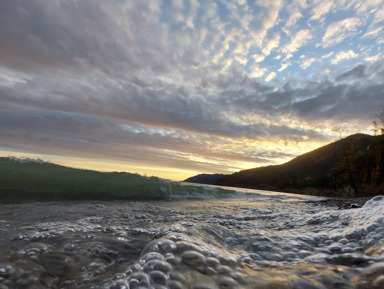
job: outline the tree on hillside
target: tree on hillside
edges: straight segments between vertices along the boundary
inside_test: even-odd
[[[377,122],[375,121],[373,121],[372,124],[373,126],[372,131],[374,132],[374,136],[377,136],[379,130],[380,130]]]
[[[381,122],[381,126],[380,130],[382,135],[384,134],[384,108],[383,111],[380,113],[375,115],[380,121]]]
[[[343,150],[340,156],[340,160],[333,169],[333,177],[335,181],[335,190],[340,190],[344,193],[348,193],[349,196],[353,195],[358,197],[358,188],[357,184],[361,182],[365,174],[365,170],[362,166],[362,158],[365,158],[364,146],[361,140],[357,139],[350,143]]]
[[[379,150],[378,159],[378,165],[377,169],[378,169],[376,180],[376,185],[379,186],[383,183],[384,177],[384,142],[382,138],[382,141],[378,143],[378,152]],[[383,111],[381,113],[377,114],[376,115],[380,122],[380,129],[381,135],[384,135],[384,108]],[[377,124],[376,127],[377,129]]]

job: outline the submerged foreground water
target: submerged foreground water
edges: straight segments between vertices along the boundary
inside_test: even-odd
[[[144,201],[121,201],[43,202],[0,205],[0,288],[138,288],[174,289],[191,288],[195,289],[272,288],[384,288],[384,197],[379,196],[367,201],[362,208],[341,209],[309,197],[285,194],[270,194],[266,192],[257,193],[219,199]]]

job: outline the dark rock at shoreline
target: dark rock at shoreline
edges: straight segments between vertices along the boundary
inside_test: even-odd
[[[340,210],[357,208],[361,208],[369,199],[370,198],[355,198],[351,199],[341,198],[331,198],[331,199],[307,201],[304,202],[309,203],[316,205],[314,206],[317,206],[334,207]]]

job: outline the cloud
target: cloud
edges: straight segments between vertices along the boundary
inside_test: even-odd
[[[355,10],[360,14],[365,16],[366,15],[371,15],[373,11],[373,13],[379,12],[380,14],[380,10],[382,13],[383,3],[379,0],[374,0],[361,2],[356,0],[352,2],[354,5]],[[381,11],[380,9],[381,7]]]
[[[376,28],[375,26],[375,28],[366,32],[362,37],[363,38],[375,38],[381,34],[384,28],[384,27],[380,27]]]
[[[272,1],[260,2],[260,8],[262,8],[262,11],[267,12],[263,18],[262,21],[263,26],[265,30],[269,30],[271,28],[276,24],[279,13],[279,12],[283,7],[283,1],[279,0],[275,0],[277,1]]]
[[[266,57],[267,56],[259,54],[255,54],[251,56],[254,58],[255,62],[259,63],[263,61]]]
[[[344,60],[346,60],[358,57],[358,54],[356,53],[352,50],[347,50],[349,51],[342,51],[335,55],[331,62],[332,64],[336,64]]]
[[[276,34],[275,37],[274,37],[270,39],[266,39],[263,45],[262,46],[262,51],[265,56],[271,55],[269,54],[274,50],[279,47],[280,41],[280,35]]]
[[[384,59],[384,55],[382,53],[378,53],[378,54],[371,56],[366,57],[365,60],[372,63],[379,62],[379,61]]]
[[[325,81],[318,81],[304,88],[300,93],[304,96],[308,96],[303,99],[298,98],[292,102],[291,113],[299,115],[303,118],[315,120],[319,122],[326,121],[329,125],[331,122],[340,124],[347,123],[353,123],[359,119],[364,121],[368,127],[376,109],[375,106],[382,107],[383,102],[376,97],[384,91],[384,83],[379,81],[378,85],[378,79],[383,76],[384,71],[382,65],[380,68],[366,65],[359,65],[351,69],[343,72],[336,77],[337,82]]]
[[[281,51],[287,55],[285,59],[288,59],[292,57],[292,53],[295,53],[298,49],[307,44],[309,40],[310,40],[314,37],[313,36],[310,31],[310,30],[307,29],[303,29],[299,31],[291,38],[290,42],[285,45],[281,48]]]
[[[265,74],[266,70],[266,68],[263,68],[258,65],[256,64],[258,63],[256,63],[251,66],[251,72],[250,76],[253,77],[257,77],[255,78],[261,77]]]
[[[309,21],[313,21],[317,20],[321,22],[325,21],[324,20],[324,17],[330,12],[334,5],[334,3],[332,0],[330,1],[320,1],[312,10],[312,15]]]
[[[100,91],[98,86],[92,92],[80,82],[62,83],[62,87],[46,86],[42,87],[44,93],[37,99],[29,83],[18,83],[11,87],[3,87],[0,94],[2,106],[0,128],[2,136],[1,145],[24,148],[27,143],[28,148],[35,151],[45,150],[58,154],[71,153],[77,155],[145,163],[149,165],[154,165],[159,162],[166,162],[177,168],[199,169],[204,162],[222,172],[240,168],[245,162],[266,163],[268,159],[272,161],[268,150],[255,156],[251,149],[245,153],[238,153],[244,150],[244,139],[260,140],[271,138],[285,139],[292,142],[303,142],[307,137],[322,140],[321,134],[313,130],[310,124],[319,122],[342,123],[352,117],[369,119],[375,112],[380,103],[376,96],[384,91],[384,87],[374,80],[369,84],[349,87],[328,82],[311,82],[299,89],[286,86],[278,91],[240,74],[238,70],[234,70],[232,75],[221,75],[216,78],[214,91],[221,91],[219,96],[208,95],[204,98],[190,99],[188,89],[162,83],[158,87],[136,80],[132,80],[133,86],[126,85],[120,89],[110,87],[105,91]],[[382,70],[364,66],[345,72],[338,77],[338,81],[349,79],[366,80],[367,75],[376,75],[378,80],[383,74]],[[262,116],[266,120],[290,118],[287,124],[254,120],[252,116]],[[235,168],[218,163],[224,159],[239,162],[240,166]],[[295,129],[290,122],[296,119],[304,127]],[[102,95],[111,89],[108,103],[103,100]],[[95,79],[102,87],[107,86],[107,80]],[[220,150],[225,143],[233,149]],[[32,82],[44,83],[35,77]],[[243,144],[234,146],[237,140]],[[140,96],[133,96],[141,91]],[[58,94],[53,98],[53,92]],[[202,161],[192,160],[198,158]]]
[[[322,57],[320,58],[325,59],[329,58],[334,55],[334,51],[332,51],[328,53],[327,54],[322,56]]]
[[[276,76],[276,73],[275,72],[271,72],[265,79],[265,81],[269,82],[271,80]]]
[[[288,62],[284,63],[283,63],[279,69],[278,71],[281,72],[283,71],[290,66],[290,63]]]
[[[372,25],[378,24],[383,21],[384,21],[384,8],[383,6],[380,10],[376,11],[375,10],[375,14],[374,19],[372,24],[374,24]]]
[[[354,68],[338,76],[336,80],[339,81],[345,80],[348,79],[355,79],[360,80],[367,77],[366,71],[367,67],[363,65],[359,65]]]
[[[289,28],[295,25],[298,21],[299,20],[303,17],[302,13],[298,10],[293,10],[292,12],[291,10],[290,18],[287,20],[286,27]]]
[[[383,95],[383,58],[376,38],[380,33],[380,9],[376,9],[371,18],[358,20],[358,2],[331,5],[327,1],[321,11],[314,9],[319,2],[295,1],[289,4],[283,1],[226,1],[222,2],[189,0],[168,2],[155,1],[76,1],[15,0],[2,3],[0,11],[0,36],[3,41],[0,50],[0,146],[47,153],[93,157],[139,163],[150,166],[168,164],[173,167],[200,170],[205,167],[212,171],[228,172],[242,168],[282,161],[330,140],[331,131],[323,128],[354,121],[362,129],[384,103],[377,95]],[[351,14],[350,18],[331,23],[330,13],[336,13],[338,8]],[[352,46],[343,51],[330,47],[347,39]],[[323,46],[313,47],[314,40],[323,37]],[[348,60],[351,68],[342,68],[343,60]],[[327,23],[329,27],[314,27],[318,22]],[[360,29],[365,32],[365,37],[357,38]]]
[[[3,109],[0,118],[2,122],[8,119],[8,127],[0,126],[0,131],[4,137],[1,141],[1,145],[24,148],[23,143],[28,143],[29,150],[42,153],[66,154],[94,158],[107,158],[121,161],[140,162],[149,165],[154,165],[162,162],[166,162],[178,168],[196,169],[202,164],[188,160],[188,156],[199,155],[201,159],[211,160],[224,159],[238,161],[251,160],[234,151],[227,153],[216,152],[209,150],[206,143],[213,142],[218,144],[214,137],[200,135],[186,134],[182,131],[164,128],[160,130],[152,127],[133,123],[124,123],[120,124],[110,119],[70,113],[59,113],[47,110],[35,109],[31,110],[18,106],[12,106],[12,112],[18,112],[17,116],[10,117],[10,113]],[[225,172],[231,165],[216,166]]]
[[[103,70],[107,73],[120,72],[124,69],[128,69],[133,72],[143,68],[154,71],[166,71],[168,67],[159,65],[157,54],[161,54],[173,64],[175,60],[170,58],[165,49],[168,32],[161,26],[155,25],[156,12],[148,11],[151,7],[149,2],[140,9],[136,10],[125,9],[124,4],[110,5],[102,1],[96,5],[88,1],[67,1],[59,3],[35,1],[31,0],[27,2],[20,1],[15,5],[7,4],[1,11],[1,22],[0,34],[8,41],[0,50],[0,61],[9,67],[17,69],[41,70],[48,69],[71,69],[86,70],[91,68]],[[149,41],[145,34],[151,34],[151,42],[156,42],[156,49]],[[175,33],[174,37],[181,37]],[[139,51],[138,47],[143,47]],[[125,67],[121,67],[123,62]]]
[[[362,24],[361,20],[357,18],[350,18],[337,22],[333,23],[328,26],[326,31],[322,39],[322,46],[325,48],[333,46],[354,35],[358,32],[358,29]]]
[[[300,66],[303,69],[305,69],[312,65],[315,61],[316,63],[316,58],[304,58],[301,63]]]

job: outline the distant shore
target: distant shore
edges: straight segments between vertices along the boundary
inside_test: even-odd
[[[370,198],[375,196],[384,194],[384,187],[369,186],[364,186],[358,187],[357,196],[354,191],[347,188],[343,189],[345,190],[340,190],[340,189],[336,191],[331,189],[323,188],[315,188],[311,187],[300,190],[301,189],[287,189],[283,191],[298,194],[304,194],[308,195],[321,196],[333,198],[350,199]]]

